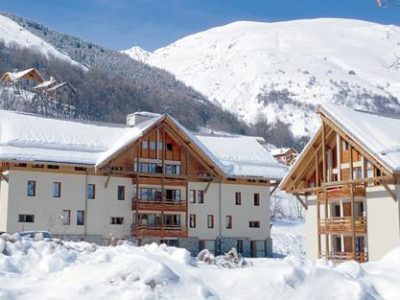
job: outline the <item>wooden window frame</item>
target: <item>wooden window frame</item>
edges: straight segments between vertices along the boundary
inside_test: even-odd
[[[202,204],[204,203],[204,197],[205,195],[204,190],[198,190],[197,193],[197,203]]]
[[[260,228],[260,221],[256,221],[252,220],[253,221],[249,221],[249,228]]]
[[[122,201],[124,201],[126,197],[125,192],[126,190],[124,185],[118,185],[117,188],[117,200]]]
[[[94,184],[87,184],[87,199],[92,200],[94,200],[96,197],[96,185]],[[93,187],[93,194],[91,197],[89,194],[89,187]]]
[[[19,214],[18,217],[18,223],[34,223],[35,221],[35,215],[33,214]],[[32,219],[32,221],[28,221],[27,218],[27,217],[31,217]]]
[[[189,217],[189,227],[192,228],[196,228],[197,224],[196,223],[196,214],[190,214]]]
[[[79,226],[84,226],[85,224],[85,211],[83,210],[77,210],[76,217],[76,225]],[[82,219],[80,223],[79,221],[79,215],[83,216],[82,217]]]
[[[67,213],[68,217],[68,222],[64,222],[64,218],[62,217],[62,225],[65,226],[71,225],[71,210],[67,209],[63,209],[62,214],[62,216],[64,216],[64,213]]]
[[[225,226],[226,224],[225,228],[228,229],[232,229],[233,225],[232,224],[232,215],[226,215],[225,222],[226,223]]]

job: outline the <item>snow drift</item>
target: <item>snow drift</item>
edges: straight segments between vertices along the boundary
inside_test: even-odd
[[[116,246],[102,247],[84,242],[63,242],[58,240],[28,239],[20,239],[18,235],[12,236],[3,234],[0,238],[0,299],[231,299],[397,299],[400,294],[400,247],[387,254],[382,260],[361,265],[355,262],[348,262],[335,267],[324,261],[320,261],[315,264],[290,256],[284,259],[248,259],[244,267],[226,268],[196,260],[184,249],[153,244],[142,247],[137,247],[125,241]]]

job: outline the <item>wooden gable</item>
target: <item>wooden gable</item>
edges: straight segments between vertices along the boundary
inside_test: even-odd
[[[306,147],[288,174],[282,182],[280,186],[282,190],[297,194],[306,194],[313,193],[324,187],[349,183],[354,182],[380,182],[393,180],[393,173],[357,142],[355,137],[352,136],[327,116],[319,112],[323,124]]]
[[[134,172],[135,163],[146,161],[162,161],[163,163],[174,162],[180,165],[180,173],[185,176],[190,177],[222,177],[223,174],[209,157],[191,140],[167,115],[144,132],[142,136],[120,151],[104,165],[99,168],[103,172],[118,172],[122,174],[129,174]]]

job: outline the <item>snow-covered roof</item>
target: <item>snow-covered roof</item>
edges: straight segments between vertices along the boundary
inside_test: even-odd
[[[120,138],[130,129],[124,126],[113,126],[110,124],[98,124],[67,120],[59,120],[16,112],[6,111],[0,110],[0,159],[5,160],[38,161],[47,161],[63,163],[86,164],[95,164],[100,157],[114,145],[119,141]]]
[[[17,72],[7,72],[2,76],[8,75],[11,81],[17,81],[24,77],[26,75],[32,72],[36,72],[39,77],[43,80],[43,79],[40,74],[36,69],[32,68],[29,69]]]
[[[172,117],[156,114],[155,117],[131,126],[100,123],[90,123],[78,121],[53,119],[35,115],[9,111],[0,110],[0,160],[35,161],[93,165],[99,167],[103,165],[120,153],[140,137],[149,128],[166,117],[170,118],[181,131],[227,176],[238,177],[259,177],[271,179],[282,179],[287,169],[278,163],[265,148],[261,145],[256,137],[236,136],[222,136],[194,134],[189,131]]]
[[[293,150],[293,148],[287,147],[283,148],[279,148],[271,149],[270,151],[271,155],[275,156],[285,154],[289,152],[291,150]]]
[[[212,157],[216,158],[227,176],[242,177],[250,176],[251,177],[261,177],[279,180],[283,178],[287,171],[286,167],[279,164],[266,148],[261,145],[258,137],[244,136],[218,136],[197,134],[196,137],[208,150],[212,155]]]
[[[52,76],[50,79],[39,84],[34,87],[33,89],[45,89],[55,84],[56,82],[56,78],[55,80]]]
[[[400,129],[400,119],[373,114],[368,112],[356,111],[346,107],[328,103],[319,106],[319,111],[335,122],[361,146],[390,170],[396,172],[400,172]]]

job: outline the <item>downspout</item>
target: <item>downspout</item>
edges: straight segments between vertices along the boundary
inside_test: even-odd
[[[88,217],[87,219],[88,213],[88,197],[87,193],[88,185],[88,171],[86,171],[85,176],[85,184],[84,191],[85,195],[84,197],[85,201],[84,214],[84,237],[86,238],[87,233],[87,229]]]
[[[218,199],[219,209],[219,220],[218,237],[219,245],[218,249],[220,255],[221,254],[222,244],[221,246],[222,238],[222,185],[220,181],[219,184],[219,195]]]

